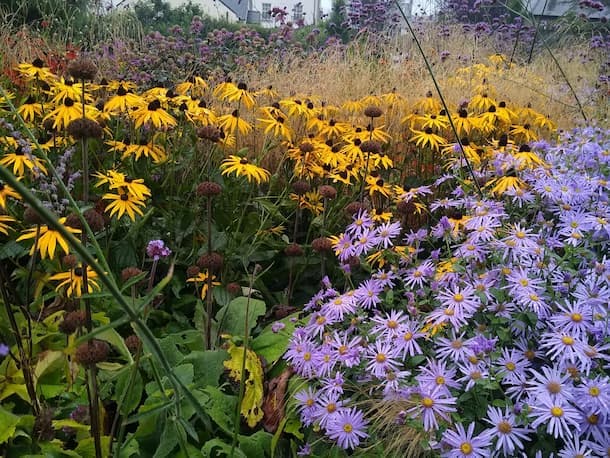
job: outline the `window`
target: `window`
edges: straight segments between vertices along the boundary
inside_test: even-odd
[[[303,7],[302,3],[298,3],[296,4],[295,4],[292,10],[293,16],[292,14],[292,18],[293,22],[302,21],[303,19]]]
[[[272,21],[271,12],[271,3],[262,3],[262,21],[268,22]]]

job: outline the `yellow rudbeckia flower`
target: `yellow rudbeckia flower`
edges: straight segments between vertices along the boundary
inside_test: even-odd
[[[270,176],[270,172],[249,162],[247,158],[233,155],[230,155],[228,159],[225,159],[220,166],[222,175],[228,175],[234,173],[237,177],[246,176],[249,182],[255,181],[258,184],[269,181]]]
[[[69,247],[67,242],[59,232],[50,228],[46,225],[41,225],[37,227],[28,229],[15,241],[19,241],[38,238],[29,252],[30,256],[34,255],[36,249],[38,249],[43,260],[48,256],[52,260],[55,256],[56,250],[58,244],[65,255],[69,253]],[[80,234],[81,230],[70,227],[65,225],[66,217],[64,217],[59,219],[59,223],[63,225],[67,230],[73,234]]]
[[[56,291],[59,291],[65,288],[66,297],[80,297],[84,291],[83,270],[82,265],[79,265],[65,272],[61,272],[54,275],[49,278],[51,280],[58,280],[62,282],[56,287]],[[91,293],[95,290],[100,290],[99,284],[97,282],[97,273],[88,266],[87,267],[87,293]]]

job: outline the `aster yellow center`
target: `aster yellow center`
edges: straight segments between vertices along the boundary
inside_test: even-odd
[[[528,286],[529,282],[528,279],[522,279],[518,281],[520,282],[519,283],[523,286]]]
[[[460,451],[465,454],[471,454],[473,450],[471,443],[467,442],[463,442],[460,446]]]
[[[346,433],[351,433],[353,429],[353,426],[351,424],[347,423],[343,425],[343,431]]]
[[[581,314],[579,313],[572,313],[570,316],[571,320],[575,322],[581,322],[583,318]]]
[[[468,355],[468,360],[471,364],[475,364],[479,361],[477,357],[474,355],[470,355],[469,357]]]
[[[561,392],[561,385],[557,382],[549,382],[547,385],[547,387],[548,391],[552,394],[557,394]]]
[[[471,379],[473,380],[477,380],[481,379],[482,375],[480,371],[473,371],[470,375]]]
[[[316,323],[319,325],[321,325],[325,323],[326,322],[326,318],[323,316],[319,316],[318,318],[317,316]]]
[[[562,408],[558,406],[553,406],[550,411],[552,416],[557,417],[562,417],[564,412]]]
[[[337,407],[335,403],[329,403],[326,407],[326,409],[328,413],[332,413],[336,411]]]
[[[453,309],[449,308],[445,310],[444,313],[447,316],[454,316],[455,313]]]
[[[464,296],[460,293],[455,293],[457,294],[454,294],[453,298],[455,302],[462,302],[464,300]]]
[[[512,431],[512,427],[510,423],[504,420],[500,421],[497,426],[498,431],[504,434],[508,434]]]
[[[434,401],[430,398],[428,397],[424,397],[422,400],[422,405],[426,408],[430,408],[434,405]]]
[[[386,361],[387,358],[385,354],[381,353],[378,353],[375,358],[378,363],[382,363]]]
[[[521,231],[517,231],[515,234],[515,236],[516,238],[521,239],[525,238],[526,235],[525,232]]]
[[[600,391],[599,387],[595,386],[593,386],[589,388],[588,392],[590,396],[596,397],[600,395]]]
[[[307,399],[306,404],[309,408],[310,407],[314,405],[314,400],[310,398],[311,399]]]
[[[305,352],[303,356],[303,360],[308,361],[310,361],[312,357],[310,352]]]
[[[408,332],[404,334],[403,339],[406,341],[410,341],[412,339],[413,335],[411,332]]]
[[[506,369],[510,371],[514,371],[516,369],[516,365],[512,362],[507,362],[505,365]]]
[[[462,341],[458,339],[451,342],[451,344],[450,344],[453,349],[460,349],[464,346],[463,345]]]
[[[565,336],[561,338],[563,344],[570,346],[574,344],[574,340],[572,337],[568,336]]]
[[[348,352],[348,347],[345,345],[341,345],[338,349],[339,354],[343,355]]]
[[[398,323],[394,320],[388,320],[387,325],[388,328],[393,329],[397,328],[398,327]]]
[[[445,378],[441,376],[437,376],[435,380],[436,384],[439,385],[444,385],[445,383]]]

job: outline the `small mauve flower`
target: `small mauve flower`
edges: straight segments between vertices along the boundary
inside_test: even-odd
[[[152,258],[156,261],[160,259],[160,258],[164,258],[170,256],[172,252],[169,248],[165,246],[165,243],[161,240],[153,240],[148,243],[146,250],[148,256]]]
[[[277,333],[285,328],[287,326],[282,322],[281,322],[277,321],[279,322],[274,322],[271,327],[271,329],[273,333]]]
[[[2,343],[0,343],[0,356],[4,356],[3,357],[8,355],[10,350],[8,346],[6,344]]]

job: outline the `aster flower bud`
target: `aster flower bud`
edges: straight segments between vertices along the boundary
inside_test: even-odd
[[[121,278],[123,282],[126,282],[132,278],[137,276],[144,272],[140,269],[136,267],[126,267],[128,268],[124,268],[121,272]]]
[[[232,282],[228,284],[227,284],[226,288],[227,292],[233,296],[237,296],[242,294],[242,289],[238,282]]]
[[[299,146],[299,150],[303,153],[309,153],[314,151],[314,149],[315,149],[313,144],[309,142],[302,142]]]
[[[320,237],[313,240],[311,245],[313,250],[318,253],[327,252],[332,250],[332,243],[330,239],[326,237]]]
[[[284,254],[287,256],[292,257],[296,257],[304,255],[303,254],[303,250],[302,248],[299,244],[293,243],[289,245],[284,249]]]
[[[208,253],[201,256],[197,261],[197,265],[202,269],[206,269],[212,272],[218,272],[222,267],[224,261],[222,255],[216,252]]]
[[[98,70],[96,65],[91,59],[85,58],[81,58],[71,62],[68,66],[68,74],[76,80],[93,80],[96,75]]]
[[[197,185],[196,191],[197,195],[201,197],[213,197],[220,194],[222,192],[222,188],[220,184],[214,182],[206,181],[201,183]]]
[[[374,140],[364,140],[360,146],[361,151],[365,152],[366,153],[380,153],[381,151],[381,144],[378,142]]]
[[[303,195],[308,192],[311,188],[310,184],[308,182],[301,180],[300,180],[293,183],[292,187],[294,191],[297,195]]]
[[[372,118],[376,118],[381,116],[382,115],[382,111],[379,107],[371,105],[372,106],[367,106],[364,111],[365,116]]]
[[[67,128],[67,131],[69,135],[76,139],[101,138],[103,135],[103,130],[101,125],[97,121],[87,118],[77,118],[70,122]]]
[[[67,254],[69,255],[65,255],[62,259],[62,264],[68,268],[72,268],[76,266],[78,263],[76,256],[72,254]]]
[[[186,271],[187,278],[191,278],[195,277],[199,274],[201,270],[200,269],[197,265],[192,265],[188,267]]]
[[[125,344],[130,352],[134,354],[138,352],[141,346],[141,341],[140,339],[137,335],[133,334],[125,338]]]
[[[207,125],[197,129],[197,137],[207,140],[214,143],[219,141],[222,137],[222,132],[217,126]]]
[[[100,340],[94,339],[81,345],[76,349],[75,358],[78,363],[84,366],[92,366],[107,359],[110,350],[108,344]]]
[[[38,213],[38,212],[31,207],[27,206],[24,211],[23,218],[24,222],[28,223],[33,225],[44,224],[44,220],[42,218]]]
[[[63,320],[59,325],[59,329],[63,334],[69,335],[73,333],[81,327],[85,326],[86,322],[86,312],[83,310],[76,310],[64,314]]]
[[[318,191],[323,198],[332,200],[332,199],[336,198],[337,192],[336,188],[330,185],[323,185],[319,187]]]

